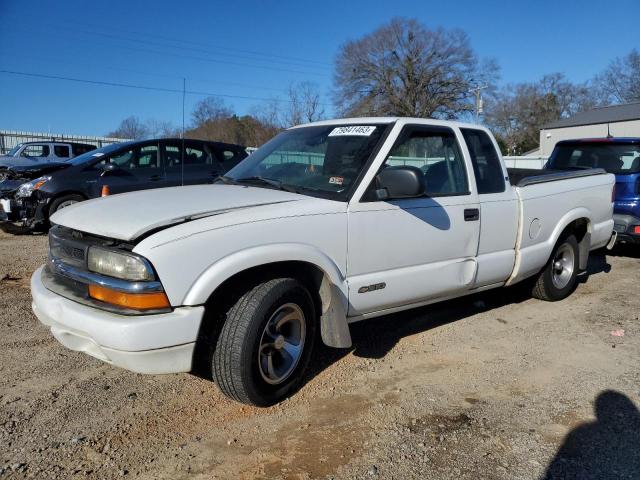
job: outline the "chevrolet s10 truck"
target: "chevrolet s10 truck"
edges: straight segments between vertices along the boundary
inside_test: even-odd
[[[612,221],[614,176],[599,169],[564,171],[507,171],[491,132],[477,125],[410,118],[359,118],[318,122],[289,129],[269,141],[212,185],[176,187],[121,194],[71,205],[51,217],[49,261],[32,276],[33,311],[63,345],[132,371],[153,374],[194,371],[214,379],[224,393],[237,401],[264,406],[274,404],[292,393],[302,383],[317,335],[329,347],[351,347],[350,323],[530,279],[533,296],[553,302],[567,297],[576,286],[576,274],[586,268],[589,252],[614,241]]]

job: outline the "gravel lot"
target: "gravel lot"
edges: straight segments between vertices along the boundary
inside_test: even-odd
[[[46,257],[46,236],[13,236],[0,231],[0,479],[9,478],[295,478],[441,478],[445,479],[640,478],[640,374],[640,316],[640,248],[592,257],[589,279],[568,300],[553,304],[531,299],[515,289],[490,293],[353,325],[354,348],[347,350],[319,349],[307,385],[294,397],[271,409],[250,408],[226,400],[212,384],[190,375],[144,376],[117,369],[58,345],[30,311],[29,276]],[[615,330],[624,330],[624,336],[611,335]]]

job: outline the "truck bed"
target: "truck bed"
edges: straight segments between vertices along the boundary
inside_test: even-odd
[[[529,185],[557,181],[572,178],[577,178],[589,176],[606,174],[605,170],[598,168],[594,168],[575,170],[534,169],[516,168],[507,168],[510,183],[514,186],[519,187],[524,187]]]

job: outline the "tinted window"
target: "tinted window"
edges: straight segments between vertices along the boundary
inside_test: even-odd
[[[188,168],[213,164],[212,158],[204,148],[200,146],[188,145],[185,145],[184,158],[184,164],[185,168]],[[182,157],[182,144],[169,144],[165,146],[165,161],[167,168],[177,167],[181,167]]]
[[[490,137],[484,131],[472,129],[463,129],[461,130],[469,151],[476,179],[476,182],[479,194],[499,193],[505,191],[505,183],[504,174],[501,163],[496,150]]]
[[[117,165],[120,169],[128,171],[134,172],[144,169],[159,169],[160,167],[158,156],[158,149],[157,145],[147,145],[149,146],[137,147],[119,152],[98,163],[103,164],[107,162]]]
[[[96,149],[96,147],[91,145],[72,145],[72,150],[73,156],[76,156],[81,155],[88,152]]]
[[[21,156],[34,157],[47,157],[50,153],[50,149],[48,145],[27,145],[23,151],[22,150]]]
[[[556,146],[549,160],[549,167],[553,169],[603,168],[609,173],[619,174],[634,173],[640,173],[640,144],[608,143],[610,144],[598,143],[591,144],[580,143],[576,144],[561,144]]]
[[[465,194],[469,192],[464,161],[453,131],[446,129],[434,129],[419,127],[406,127],[387,158],[383,167],[404,165],[417,167],[423,172],[425,182],[426,194],[430,196]]]
[[[54,145],[54,152],[55,156],[62,158],[68,158],[69,156],[69,146],[63,145]]]

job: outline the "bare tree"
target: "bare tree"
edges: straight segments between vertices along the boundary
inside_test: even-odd
[[[180,129],[172,125],[171,122],[154,119],[150,119],[145,122],[149,137],[160,138],[179,137],[181,133]]]
[[[560,72],[541,77],[540,81],[506,86],[487,99],[485,122],[491,126],[508,154],[521,154],[538,146],[540,129],[546,124],[596,106],[597,102],[594,88],[588,84],[572,84]]]
[[[636,49],[632,49],[626,56],[615,58],[601,74],[597,75],[595,81],[600,89],[605,102],[618,103],[627,103],[640,101],[640,52]]]
[[[316,84],[309,82],[299,82],[301,83],[289,85],[287,107],[284,112],[282,120],[280,123],[284,126],[291,126],[320,120],[324,115],[324,109],[321,103],[321,98]]]
[[[110,137],[128,139],[142,139],[149,136],[149,131],[146,125],[136,116],[130,116],[121,121],[121,122],[117,129],[107,134]]]
[[[468,36],[460,30],[429,29],[414,19],[395,18],[385,25],[358,40],[347,42],[339,51],[336,62],[334,102],[337,110],[344,114],[363,114],[453,118],[474,108],[469,89],[480,84],[493,83],[497,75],[497,67],[494,61],[482,65],[470,45]]]
[[[231,108],[227,107],[222,99],[218,97],[210,96],[198,101],[192,113],[192,119],[194,128],[200,127],[209,121],[233,116],[233,112]]]

